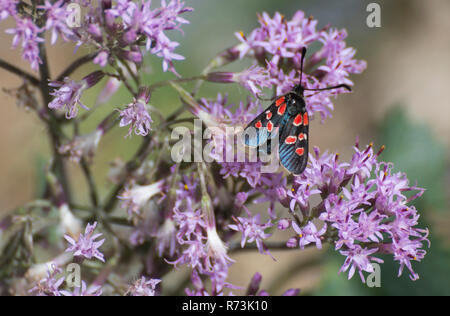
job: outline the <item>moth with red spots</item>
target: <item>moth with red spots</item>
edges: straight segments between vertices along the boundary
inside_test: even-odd
[[[304,97],[304,90],[315,91],[319,91],[343,88],[351,91],[350,87],[344,84],[320,89],[306,89],[301,85],[302,77],[303,60],[306,53],[306,48],[303,48],[302,55],[300,79],[300,84],[296,85],[291,92],[279,97],[264,111],[256,117],[253,121],[249,123],[244,132],[245,137],[244,142],[247,146],[253,147],[257,147],[267,142],[267,151],[270,155],[271,148],[270,141],[278,132],[279,138],[279,146],[278,150],[280,161],[284,168],[294,175],[300,175],[306,167],[308,159],[309,118]],[[256,133],[252,133],[247,130],[250,128],[256,128]]]

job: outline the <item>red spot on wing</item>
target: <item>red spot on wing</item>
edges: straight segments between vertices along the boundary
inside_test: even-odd
[[[295,117],[293,124],[296,126],[298,126],[302,124],[302,116],[303,115],[299,114]]]
[[[285,102],[285,97],[283,96],[281,97],[280,98],[276,100],[275,104],[277,107],[281,105],[281,104]]]
[[[295,152],[296,152],[297,155],[302,156],[304,153],[304,148],[300,147],[301,148],[297,148]]]
[[[285,113],[286,107],[286,103],[284,103],[279,107],[278,112],[279,115],[283,115]]]
[[[267,110],[266,115],[267,120],[270,120],[272,117],[272,112],[268,111]]]
[[[262,125],[261,121],[258,121],[255,125],[256,128],[260,129],[262,126]]]
[[[267,129],[270,133],[273,129],[273,123],[270,121],[268,121],[267,128]]]
[[[298,136],[298,139],[301,141],[305,139],[306,139],[306,135],[304,133],[300,133]]]
[[[294,136],[288,136],[285,141],[286,144],[291,145],[289,144],[293,144],[295,143],[297,138]]]
[[[309,121],[308,113],[306,111],[303,116],[303,123],[306,127],[307,125],[308,127]]]

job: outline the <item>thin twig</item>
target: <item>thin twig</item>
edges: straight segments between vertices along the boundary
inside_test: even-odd
[[[76,70],[83,65],[89,62],[94,59],[97,55],[98,54],[96,51],[95,53],[91,53],[86,55],[79,58],[73,62],[58,76],[56,80],[60,81],[64,80],[64,78],[69,76]]]
[[[60,181],[68,201],[70,204],[71,198],[69,184],[67,178],[63,158],[59,152],[60,138],[63,134],[53,113],[49,110],[47,105],[51,102],[50,88],[49,87],[48,82],[50,78],[50,74],[45,46],[45,41],[39,44],[40,57],[43,62],[39,65],[40,77],[40,90],[44,104],[43,107],[49,116],[48,124],[54,157],[54,169]]]
[[[125,168],[128,176],[139,168],[145,160],[148,155],[150,154],[151,150],[151,143],[153,138],[150,136],[144,137],[144,139],[140,147],[131,160],[127,162]],[[111,212],[118,201],[117,196],[123,189],[128,180],[127,176],[125,179],[114,187],[110,193],[104,205],[103,209],[105,213]]]
[[[117,71],[118,75],[114,74],[106,74],[113,77],[114,77],[123,83],[124,85],[131,94],[132,95],[137,99],[138,95],[138,92],[134,91],[130,84],[129,84],[127,79],[123,72],[122,68],[119,66],[113,65],[113,68]],[[139,87],[136,88],[139,89]]]
[[[229,252],[234,252],[232,253],[240,252],[257,250],[258,249],[256,244],[255,243],[246,245],[243,249],[241,246],[241,242],[232,242],[229,247]],[[298,248],[294,248],[288,247],[287,248],[286,241],[267,241],[269,242],[264,242],[264,243],[268,250],[291,250],[296,249]],[[304,247],[308,247],[308,245]]]
[[[35,86],[39,87],[40,83],[40,80],[34,76],[26,72],[7,62],[1,59],[0,60],[0,67],[25,79],[31,84]]]
[[[93,175],[87,162],[85,158],[83,156],[80,161],[80,165],[83,172],[86,178],[87,183],[88,183],[89,194],[91,201],[92,204],[95,209],[97,209],[99,205],[98,200],[98,195],[94,180]]]
[[[138,75],[133,71],[128,63],[128,62],[121,58],[119,58],[122,64],[123,64],[127,71],[133,79],[135,82],[137,89],[139,89],[140,85],[140,79]]]

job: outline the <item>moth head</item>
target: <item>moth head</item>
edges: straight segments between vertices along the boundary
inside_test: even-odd
[[[287,110],[288,110],[290,116],[296,115],[300,113],[303,113],[305,108],[306,108],[305,102],[303,98],[298,96],[294,94],[290,99],[288,103],[289,105]]]

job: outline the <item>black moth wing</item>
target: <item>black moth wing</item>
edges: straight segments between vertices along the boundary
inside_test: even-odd
[[[309,122],[308,115],[305,108],[305,111],[294,116],[290,116],[288,120],[280,132],[279,145],[279,157],[281,163],[285,169],[294,175],[299,175],[303,172],[307,165],[308,159],[308,142]],[[300,116],[301,118],[301,124],[300,121]]]
[[[252,121],[248,124],[244,131],[244,144],[250,147],[257,147],[263,144],[277,134],[276,132],[277,128],[281,128],[283,116],[287,114],[280,115],[278,111],[279,107],[282,106],[286,107],[286,103],[284,101],[284,95],[275,101]],[[251,128],[255,129],[256,133],[252,133]],[[270,154],[270,144],[268,144],[269,152]]]

